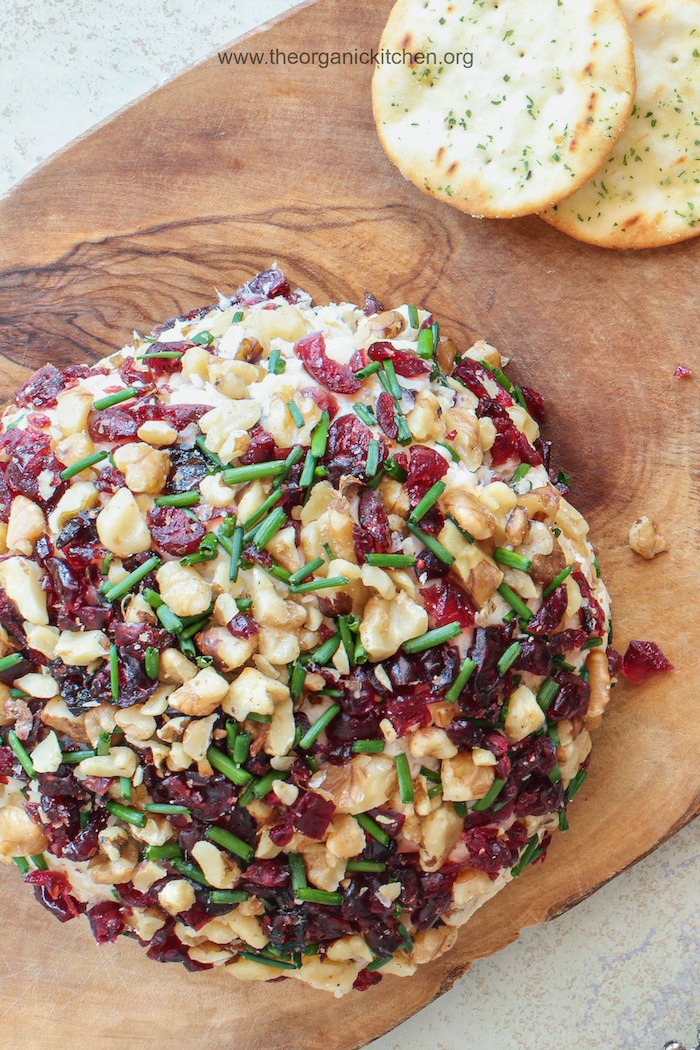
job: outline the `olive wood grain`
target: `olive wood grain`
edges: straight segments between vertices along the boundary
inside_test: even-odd
[[[83,919],[63,927],[37,905],[15,870],[2,870],[3,920],[0,942],[5,967],[0,987],[3,1047],[40,1046],[48,1035],[59,1050],[87,1037],[91,1046],[260,1050],[351,1050],[378,1036],[443,992],[470,964],[515,940],[521,928],[560,914],[666,839],[700,811],[697,623],[700,612],[698,588],[700,436],[697,381],[671,378],[679,361],[698,366],[696,290],[700,280],[697,243],[642,253],[607,252],[574,242],[536,219],[478,222],[426,197],[399,176],[378,145],[371,114],[368,67],[223,66],[215,56],[149,95],[59,153],[0,202],[0,350],[3,360],[2,393],[9,395],[29,371],[49,360],[61,366],[104,354],[156,322],[201,305],[277,259],[292,281],[319,296],[357,300],[366,288],[388,303],[411,301],[428,305],[463,346],[483,336],[515,359],[515,375],[544,392],[549,406],[547,435],[556,437],[556,462],[573,473],[573,499],[588,517],[612,594],[619,648],[632,637],[658,641],[678,669],[639,688],[618,686],[604,727],[597,733],[590,776],[571,812],[572,830],[554,842],[547,862],[529,871],[473,918],[451,953],[406,980],[386,978],[378,987],[339,1001],[296,984],[238,985],[223,970],[195,974],[149,962],[134,943],[97,948]],[[389,3],[318,0],[245,39],[244,49],[324,50],[376,45]],[[643,513],[659,520],[672,550],[647,565],[625,546],[628,526]]]

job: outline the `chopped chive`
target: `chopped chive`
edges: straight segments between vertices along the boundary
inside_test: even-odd
[[[195,441],[196,446],[204,456],[206,458],[212,463],[217,470],[222,470],[225,466],[218,456],[206,446],[206,442],[205,437],[200,435]]]
[[[296,970],[300,968],[294,963],[287,962],[281,959],[275,958],[259,953],[252,951],[239,951],[238,956],[249,961],[257,962],[270,967],[286,970]]]
[[[328,577],[324,579],[315,579],[301,584],[297,584],[290,587],[291,593],[309,593],[318,590],[346,586],[350,582],[345,576],[337,576],[335,577]]]
[[[365,475],[369,478],[375,477],[379,464],[379,445],[378,441],[374,439],[370,439],[368,445],[367,462],[366,460]]]
[[[111,564],[115,556],[110,552],[108,552],[103,559],[100,569],[100,573],[103,577],[107,575]]]
[[[292,888],[295,898],[298,898],[298,892],[308,887],[305,863],[302,856],[298,853],[294,852],[290,852],[287,856],[290,870]]]
[[[110,602],[122,597],[127,593],[138,583],[153,570],[161,565],[161,560],[158,556],[153,556],[136,569],[131,572],[122,580],[118,583],[106,588],[104,592],[104,599]]]
[[[238,724],[232,720],[228,720],[226,724],[227,744],[227,750],[229,754],[229,757],[234,758],[234,752],[236,741],[238,737],[239,729]]]
[[[474,543],[474,538],[467,530],[462,527],[452,513],[448,512],[446,516],[458,531],[464,540],[470,545]]]
[[[354,412],[363,423],[369,427],[373,426],[377,424],[377,420],[373,411],[368,405],[361,403],[356,403],[352,406]]]
[[[147,677],[153,680],[158,679],[159,671],[160,657],[159,650],[149,645],[144,652],[144,665]]]
[[[368,662],[368,655],[358,637],[357,643],[355,648],[354,661],[355,664],[360,665],[364,664]]]
[[[387,358],[383,360],[382,364],[387,381],[389,391],[397,403],[401,402],[403,394],[398,381],[393,361]]]
[[[27,699],[30,694],[26,693],[24,690],[16,688],[11,688],[9,691],[9,695],[11,699]]]
[[[364,859],[354,860],[347,861],[346,871],[359,872],[380,873],[386,871],[386,864],[380,861],[362,860]]]
[[[384,753],[385,748],[385,740],[376,740],[368,739],[366,740],[355,740],[351,746],[351,752],[361,754],[363,753],[372,754]]]
[[[472,807],[474,812],[482,812],[488,810],[498,797],[505,786],[505,780],[495,779],[491,788],[487,794],[481,799],[476,802]]]
[[[229,570],[229,579],[233,582],[237,581],[239,572],[241,555],[243,548],[244,529],[240,526],[236,526],[231,541],[231,552]]]
[[[246,863],[250,863],[254,855],[254,851],[253,847],[235,835],[217,826],[208,826],[205,832],[205,837],[220,846],[242,859]]]
[[[20,871],[22,875],[27,875],[30,869],[27,861],[25,857],[17,856],[11,858]]]
[[[439,325],[437,321],[433,321],[430,327],[432,333],[433,339],[433,345],[435,351],[439,344]]]
[[[603,638],[599,637],[594,637],[589,639],[585,642],[581,648],[584,650],[590,650],[599,646],[603,645]]]
[[[304,902],[314,903],[331,906],[340,906],[343,902],[343,897],[342,893],[332,892],[307,887],[299,890],[296,898]]]
[[[467,807],[466,803],[462,802],[453,802],[453,807],[458,816],[460,816],[463,820],[467,815]]]
[[[236,324],[241,322],[244,317],[244,311],[236,311],[232,318],[232,324]]]
[[[236,604],[238,609],[242,612],[246,612],[250,610],[252,606],[252,599],[248,598],[242,599],[236,599]]]
[[[313,483],[314,477],[314,473],[316,466],[316,460],[310,448],[307,453],[299,483],[301,488],[307,488]]]
[[[361,381],[380,371],[381,366],[381,362],[377,361],[373,361],[366,366],[354,373],[356,379]]]
[[[389,846],[391,839],[389,835],[375,820],[365,813],[354,815],[356,821],[368,835],[385,846]]]
[[[181,351],[157,351],[135,356],[137,360],[164,359],[177,359],[182,358],[183,354]]]
[[[408,318],[411,328],[416,329],[416,330],[420,328],[420,324],[419,317],[417,309],[414,305],[408,305],[407,309],[408,311]]]
[[[289,771],[279,771],[273,769],[263,777],[252,785],[253,795],[255,799],[262,799],[271,791],[274,781],[278,780],[283,781],[289,778]]]
[[[274,461],[267,463],[260,463],[231,468],[225,468],[222,473],[223,481],[229,485],[241,484],[260,479],[274,477],[280,474],[287,468],[283,461]]]
[[[67,765],[77,764],[88,758],[96,757],[97,751],[90,749],[84,749],[82,750],[78,750],[66,752],[62,752],[61,760],[62,764],[69,764]]]
[[[419,333],[417,343],[417,351],[420,357],[426,360],[433,357],[434,349],[434,345],[433,334],[430,328],[424,328]]]
[[[542,855],[542,850],[539,849],[539,841],[537,835],[533,835],[530,839],[528,845],[522,853],[518,862],[511,871],[513,878],[517,877],[535,860]]]
[[[36,779],[36,774],[32,760],[22,744],[14,730],[9,730],[7,737],[7,742],[20,764],[27,774],[30,779]]]
[[[446,486],[444,482],[439,480],[430,487],[418,504],[411,513],[408,520],[413,524],[417,524],[428,512],[434,505],[445,490]]]
[[[547,734],[548,738],[552,741],[557,749],[561,746],[561,742],[559,734],[556,725],[551,724],[548,729]]]
[[[409,764],[406,756],[403,752],[396,755],[394,759],[398,780],[401,801],[405,804],[412,804],[414,801],[414,793]]]
[[[308,731],[304,734],[299,742],[299,747],[304,750],[309,749],[323,731],[337,715],[341,710],[339,705],[333,704],[311,725]]]
[[[402,445],[408,445],[414,440],[405,418],[398,405],[397,404],[395,412],[395,418],[398,432],[397,437],[398,443]]]
[[[557,575],[543,592],[543,598],[547,598],[572,574],[573,570],[572,566],[568,566]]]
[[[529,574],[532,567],[532,560],[506,548],[500,547],[496,547],[494,554],[494,560],[498,563],[518,570]]]
[[[170,803],[150,803],[143,806],[145,811],[161,814],[189,814],[190,810],[186,806]]]
[[[570,782],[566,793],[567,801],[571,802],[581,788],[587,776],[587,771],[581,768]]]
[[[541,685],[536,696],[537,702],[543,712],[547,712],[559,690],[559,686],[557,682],[548,677]]]
[[[41,871],[48,871],[48,865],[43,854],[37,854],[33,855],[30,855],[30,859],[36,868]]]
[[[317,557],[308,562],[289,576],[289,584],[293,586],[301,583],[311,575],[325,563],[323,557]]]
[[[501,596],[522,619],[529,621],[533,616],[532,612],[521,598],[506,584],[502,583],[498,588],[498,592]]]
[[[522,643],[515,641],[505,651],[500,658],[497,664],[497,669],[500,676],[505,675],[506,673],[519,657],[522,651]]]
[[[392,957],[391,954],[386,956],[378,956],[371,961],[365,968],[368,972],[375,972],[391,961]]]
[[[438,646],[462,633],[463,628],[459,622],[456,621],[433,630],[429,631],[422,635],[411,639],[403,644],[404,652],[411,654],[419,653],[431,648]]]
[[[202,630],[208,624],[210,616],[207,613],[206,615],[196,620],[185,628],[180,634],[180,640],[187,640],[192,638]]]
[[[415,556],[400,554],[392,554],[370,553],[365,556],[365,562],[371,566],[387,568],[407,568],[415,566],[417,560]]]
[[[209,894],[209,902],[213,904],[233,904],[242,903],[249,899],[248,894],[243,891],[231,890],[212,890]]]
[[[408,531],[421,541],[425,547],[433,553],[440,561],[449,566],[454,565],[455,558],[443,545],[432,536],[422,531],[415,525],[408,521],[407,525]]]
[[[146,860],[178,860],[182,858],[183,854],[183,850],[178,846],[176,842],[167,842],[163,846],[147,846],[144,850],[144,856]]]
[[[272,721],[272,717],[273,716],[251,712],[245,717],[249,720],[264,724],[270,724]]]
[[[595,571],[597,579],[598,577],[599,579],[601,575],[601,571],[599,563],[597,558],[595,558],[593,562],[594,571]]]
[[[432,783],[437,784],[441,784],[441,779],[439,773],[428,768],[429,767],[422,766],[420,769],[420,774]]]
[[[94,401],[92,406],[93,410],[98,411],[104,410],[131,399],[139,393],[139,388],[134,386],[124,388],[124,389],[118,392]]]
[[[0,672],[10,669],[23,661],[24,657],[19,653],[13,653],[0,659]]]
[[[437,441],[436,444],[445,449],[449,454],[454,463],[460,463],[460,457],[458,453],[449,443]]]
[[[201,331],[189,339],[189,342],[198,345],[209,346],[213,341],[213,335],[208,331]]]
[[[286,521],[286,512],[283,508],[278,507],[266,518],[264,519],[258,527],[253,538],[253,544],[261,552],[283,527]]]
[[[328,412],[323,411],[319,422],[316,426],[313,433],[310,449],[312,454],[318,459],[325,454],[330,423],[330,416]]]
[[[562,781],[562,775],[561,770],[558,764],[557,764],[552,771],[548,774],[548,778],[553,785],[554,785]]]
[[[430,788],[428,792],[428,799],[431,800],[438,795],[442,793],[442,785],[441,783]]]
[[[476,662],[469,658],[466,658],[454,682],[446,694],[445,699],[448,703],[453,703],[457,700],[477,666]]]
[[[180,559],[180,564],[184,566],[188,566],[210,561],[214,560],[217,556],[218,552],[218,540],[215,532],[207,532],[200,542],[197,550],[191,554],[186,555]]]
[[[233,761],[239,766],[247,760],[252,739],[251,733],[245,732],[238,735],[234,745],[233,756]]]
[[[351,666],[354,664],[355,646],[355,641],[349,623],[348,617],[342,615],[338,617],[338,626],[341,637],[342,643]]]
[[[98,734],[97,755],[99,757],[104,757],[108,755],[111,747],[112,739],[112,731],[103,731]]]
[[[310,654],[309,661],[322,666],[330,661],[337,651],[342,640],[341,632],[337,632],[323,643],[317,650]]]
[[[291,673],[290,684],[290,692],[292,700],[297,700],[301,696],[305,683],[307,672],[305,667],[302,663],[296,662]]]
[[[207,758],[211,766],[238,786],[242,786],[248,783],[252,780],[252,774],[241,768],[225,754],[213,747],[209,747],[207,754]]]
[[[297,405],[292,400],[286,404],[296,426],[301,429],[304,425],[304,417]]]
[[[106,808],[110,814],[125,822],[137,827],[142,828],[146,825],[147,819],[145,814],[131,807],[125,806],[113,800],[106,801]]]
[[[579,676],[583,681],[588,682],[590,678],[590,673],[587,667],[584,666],[579,669]]]
[[[514,472],[511,479],[511,484],[516,484],[523,480],[529,472],[531,468],[531,465],[523,462]]]
[[[66,481],[88,468],[106,459],[108,455],[108,451],[99,451],[85,457],[77,461],[73,464],[62,471],[59,475],[62,481]]]
[[[170,862],[171,866],[178,874],[207,888],[211,888],[210,884],[203,874],[201,870],[193,864],[177,859],[172,859]]]
[[[166,605],[158,593],[147,587],[143,592],[143,596],[146,601],[155,611],[164,628],[172,633],[177,634],[183,630],[183,624],[179,617]]]
[[[565,832],[569,830],[569,826],[567,817],[565,811],[561,811],[558,815],[558,824],[560,832]]]
[[[559,670],[563,670],[573,674],[577,669],[574,665],[564,660],[562,655],[557,655],[552,659],[553,666]]]
[[[166,507],[187,507],[197,504],[200,500],[200,492],[195,490],[193,491],[177,493],[156,498],[154,502],[157,506]]]
[[[323,542],[323,547],[329,560],[331,561],[335,560],[335,553],[327,542]]]
[[[269,373],[277,375],[283,374],[286,369],[286,360],[282,359],[279,349],[273,349],[269,355],[267,365]]]
[[[122,776],[120,779],[120,792],[123,799],[128,802],[132,799],[132,781],[127,777]]]
[[[111,644],[109,655],[110,677],[110,687],[112,698],[117,701],[119,697],[119,662],[118,649],[115,644]]]
[[[390,456],[385,461],[383,465],[385,473],[393,480],[401,482],[405,482],[407,478],[407,472],[394,458]]]

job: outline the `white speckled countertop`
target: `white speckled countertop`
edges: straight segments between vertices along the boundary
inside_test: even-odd
[[[492,958],[478,963],[448,994],[372,1046],[372,1050],[409,1050],[426,1046],[442,1050],[660,1050],[672,1038],[694,1047],[700,1016],[700,821],[695,822],[647,859],[557,921],[526,931],[518,942]],[[44,158],[90,127],[165,79],[263,21],[293,6],[285,0],[3,0],[0,51],[0,114],[3,121],[0,192],[7,190]]]

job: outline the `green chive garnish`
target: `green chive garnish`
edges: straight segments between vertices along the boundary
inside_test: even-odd
[[[456,450],[452,446],[445,442],[438,441],[436,444],[445,449],[448,453],[453,461],[453,462],[458,463],[460,462],[460,457]]]
[[[495,779],[491,788],[486,796],[476,802],[472,807],[474,812],[482,812],[487,810],[493,804],[500,794],[504,787],[506,782],[503,780]]]
[[[391,961],[392,955],[386,956],[379,956],[372,960],[365,968],[368,972],[375,972]]]
[[[502,655],[497,664],[497,668],[499,675],[504,675],[518,658],[522,651],[522,644],[516,641],[511,644]]]
[[[433,335],[431,329],[427,328],[420,331],[418,336],[417,345],[417,350],[420,357],[427,360],[433,356],[434,350],[434,344]]]
[[[453,807],[458,816],[460,816],[463,820],[467,815],[467,806],[465,802],[453,802]]]
[[[378,361],[373,361],[366,366],[354,373],[356,379],[361,381],[380,371],[381,363]]]
[[[537,835],[533,835],[530,839],[528,845],[521,855],[520,859],[516,865],[511,871],[513,878],[518,877],[527,866],[542,855],[542,850],[539,849],[539,841]]]
[[[207,888],[211,888],[209,883],[199,868],[194,865],[178,859],[172,859],[170,862],[172,868],[179,874]]]
[[[273,769],[262,778],[252,785],[253,796],[257,799],[264,798],[272,789],[275,780],[285,781],[290,775],[288,771],[279,771]]]
[[[536,696],[537,702],[543,712],[547,712],[559,690],[559,685],[553,679],[549,678],[543,682],[538,691]]]
[[[319,717],[304,735],[299,742],[299,747],[304,750],[309,749],[320,735],[341,710],[339,705],[333,704]]]
[[[239,951],[238,954],[240,957],[250,961],[257,962],[270,967],[285,970],[295,970],[300,968],[294,963],[287,962],[279,958],[275,958],[251,951]]]
[[[229,485],[243,484],[255,480],[277,476],[285,471],[286,465],[284,461],[274,461],[267,463],[260,463],[231,468],[225,468],[222,473],[223,481]]]
[[[506,584],[502,583],[498,588],[498,592],[501,596],[522,619],[529,621],[534,615],[522,599]]]
[[[423,766],[420,769],[420,774],[431,782],[435,784],[441,784],[441,779],[439,773],[436,772],[427,767]]]
[[[62,471],[59,476],[62,480],[66,481],[88,468],[106,459],[109,453],[106,451],[99,451],[85,457],[77,461],[73,464]]]
[[[117,584],[107,587],[104,592],[104,598],[110,602],[114,601],[122,597],[126,594],[149,573],[161,565],[161,560],[158,556],[153,556],[136,569],[131,572],[122,580]]]
[[[244,311],[236,311],[232,318],[232,324],[236,324],[241,322],[244,317]]]
[[[348,860],[346,867],[346,871],[353,872],[361,872],[380,873],[386,871],[386,864],[382,862],[377,861],[361,860]]]
[[[246,863],[250,863],[254,855],[254,851],[253,847],[235,835],[217,826],[209,826],[205,832],[205,837],[220,846],[242,859]]]
[[[462,633],[463,628],[460,623],[456,621],[433,630],[429,631],[422,635],[409,640],[403,644],[403,648],[406,653],[412,654],[419,653],[442,644]]]
[[[235,784],[239,786],[243,786],[252,780],[252,775],[248,772],[240,767],[226,755],[213,747],[210,747],[207,752],[207,758],[212,767],[225,776]]]
[[[532,565],[531,559],[503,547],[497,547],[494,553],[494,560],[498,563],[521,571],[526,573],[530,572]]]
[[[279,349],[273,349],[270,353],[268,359],[268,372],[272,374],[279,375],[284,373],[286,369],[286,360],[282,359]]]
[[[136,356],[136,360],[165,359],[180,359],[184,354],[180,351],[158,351]]]
[[[328,663],[336,653],[342,640],[341,632],[338,632],[323,643],[319,648],[309,655],[309,661],[322,666]]]
[[[209,894],[209,902],[213,904],[234,904],[241,903],[249,899],[248,894],[243,891],[229,890],[212,890]]]
[[[603,645],[603,638],[599,637],[594,637],[589,639],[583,644],[582,649],[585,650],[590,650],[599,646]]]
[[[137,827],[142,828],[146,825],[147,819],[145,814],[131,807],[125,806],[111,799],[106,802],[106,808],[110,814],[123,821]]]
[[[290,684],[290,693],[293,700],[297,700],[301,696],[306,678],[306,668],[302,663],[296,662],[291,673]]]
[[[0,671],[5,671],[21,663],[24,658],[20,653],[13,653],[0,659]]]
[[[149,803],[144,806],[144,811],[162,814],[187,814],[191,812],[186,806],[170,803]]]
[[[289,582],[290,586],[294,586],[300,584],[325,563],[323,557],[317,557],[308,562],[289,576]]]
[[[95,750],[87,749],[77,750],[62,753],[61,760],[62,764],[66,764],[70,765],[77,764],[88,758],[95,757],[97,753]]]
[[[455,558],[443,545],[432,536],[422,531],[415,525],[409,521],[407,525],[408,530],[429,550],[444,564],[451,566],[454,564]]]
[[[194,344],[208,346],[213,342],[213,335],[208,331],[202,331],[191,337],[189,341]]]
[[[147,587],[143,592],[143,596],[146,601],[156,612],[156,614],[165,629],[170,632],[176,634],[183,630],[183,624],[179,617],[166,605],[158,593]]]
[[[314,430],[311,443],[311,452],[318,460],[325,454],[330,423],[330,417],[328,412],[324,411],[319,422]]]
[[[386,377],[389,391],[392,395],[397,403],[400,403],[403,395],[396,374],[395,368],[393,362],[389,359],[384,359],[382,364]]]
[[[22,875],[27,875],[29,872],[29,865],[25,857],[18,856],[11,858],[20,871]]]
[[[312,485],[314,478],[314,473],[316,466],[316,459],[310,448],[307,453],[299,483],[302,488],[307,488]]]
[[[301,429],[304,425],[304,417],[297,405],[292,400],[286,404],[296,426]]]
[[[391,841],[389,834],[372,818],[367,813],[355,814],[355,819],[358,823],[368,835],[385,846],[389,845]]]
[[[112,739],[112,732],[108,731],[103,731],[98,734],[97,755],[99,757],[104,757],[108,755],[111,747]]]
[[[454,682],[446,694],[445,699],[448,703],[453,703],[457,700],[477,666],[476,662],[468,658],[465,659],[459,672]]]
[[[242,765],[248,758],[252,737],[250,733],[245,732],[238,735],[234,744],[233,755],[234,762],[238,765]]]
[[[36,779],[36,773],[31,759],[14,730],[9,730],[7,738],[7,742],[20,764],[27,774],[30,779]]]
[[[131,801],[132,797],[132,781],[127,777],[120,777],[120,792],[123,799],[127,802]]]
[[[341,576],[329,577],[323,579],[315,579],[308,582],[291,586],[290,589],[292,593],[308,593],[317,590],[346,586],[349,582],[348,578]]]
[[[152,680],[158,680],[160,655],[156,648],[149,646],[144,653],[144,665],[147,676]]]
[[[447,488],[443,481],[436,481],[428,490],[415,508],[411,513],[408,520],[413,524],[417,524],[427,513],[434,505]]]
[[[408,305],[407,309],[408,311],[408,318],[411,328],[415,329],[419,329],[420,325],[419,317],[417,309],[414,305]]]
[[[119,696],[119,666],[118,647],[113,643],[110,647],[109,659],[110,671],[110,684],[111,694],[114,700],[118,700]]]
[[[366,740],[357,740],[352,743],[351,750],[354,753],[360,753],[374,754],[383,753],[385,749],[385,742],[382,740],[375,740],[370,739]]]
[[[552,771],[548,774],[548,778],[553,785],[559,783],[562,779],[561,769],[557,764]]]
[[[133,387],[127,387],[118,392],[97,400],[93,403],[92,408],[97,411],[104,410],[131,399],[139,393],[139,387],[131,386]]]
[[[261,552],[283,527],[286,521],[286,512],[283,508],[278,507],[266,518],[264,519],[258,527],[253,538],[253,544]]]
[[[299,853],[291,852],[287,855],[290,870],[291,880],[294,897],[298,899],[298,892],[308,887],[306,870],[303,858]]]
[[[388,568],[409,568],[414,566],[417,560],[414,556],[401,554],[392,554],[370,553],[365,556],[365,561],[367,565]]]
[[[369,427],[373,426],[377,424],[377,420],[374,413],[370,407],[362,403],[355,403],[353,406],[353,410],[360,420]]]
[[[567,817],[565,811],[561,811],[558,815],[558,824],[560,832],[565,832],[569,830],[569,826]]]
[[[572,566],[568,566],[557,575],[543,592],[543,598],[547,598],[572,574],[573,570]]]
[[[331,906],[340,906],[343,902],[343,897],[342,893],[330,892],[313,888],[303,888],[298,891],[297,898],[304,902],[314,903]]]
[[[399,792],[401,800],[404,804],[412,804],[414,801],[414,793],[409,764],[405,753],[400,753],[395,756],[395,763],[399,787]]]
[[[177,493],[156,498],[154,502],[157,506],[166,507],[187,507],[197,504],[200,500],[200,495],[199,491],[190,491],[186,492]]]
[[[522,463],[514,472],[511,479],[511,484],[516,484],[525,478],[531,468],[530,464]]]
[[[379,445],[378,441],[374,439],[370,439],[368,446],[367,460],[366,462],[365,473],[368,478],[371,478],[375,476],[379,465]]]
[[[587,771],[581,768],[571,781],[567,789],[566,796],[568,802],[571,802],[581,788],[587,776]]]

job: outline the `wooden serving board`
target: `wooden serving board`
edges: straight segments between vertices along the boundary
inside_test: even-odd
[[[186,1046],[201,1050],[352,1049],[382,1034],[444,991],[472,962],[509,944],[524,927],[558,915],[658,845],[700,811],[698,684],[700,661],[693,639],[700,611],[698,592],[700,435],[697,381],[671,378],[679,361],[699,369],[696,296],[700,275],[698,242],[646,253],[610,253],[574,242],[534,218],[520,221],[475,221],[423,195],[402,179],[380,150],[371,117],[369,67],[222,66],[216,56],[136,103],[53,158],[0,203],[0,350],[3,355],[2,393],[8,396],[28,372],[49,360],[61,366],[105,354],[158,321],[213,300],[213,287],[230,290],[276,258],[291,280],[319,296],[359,299],[366,287],[384,301],[424,303],[463,345],[483,335],[516,360],[515,374],[546,394],[557,462],[573,474],[573,499],[588,516],[613,598],[618,648],[632,637],[657,640],[678,669],[637,688],[620,685],[595,744],[590,779],[573,807],[571,833],[554,841],[547,864],[532,869],[476,915],[452,952],[407,981],[388,977],[377,987],[339,1002],[297,984],[238,985],[223,970],[195,974],[151,963],[133,942],[98,949],[82,920],[62,927],[35,903],[14,869],[0,873],[4,920],[0,931],[2,1044],[7,1049],[41,1045],[48,1031],[57,1050],[74,1046],[78,1032],[97,1048]],[[238,43],[238,49],[296,51],[370,48],[377,43],[390,4],[318,0]],[[649,565],[634,557],[626,545],[628,526],[643,513],[658,519],[672,550]]]

